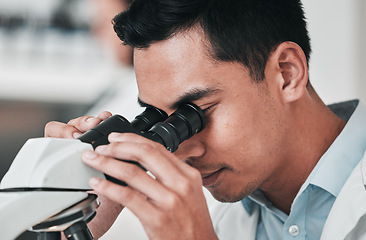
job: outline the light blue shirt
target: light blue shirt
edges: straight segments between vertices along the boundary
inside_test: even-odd
[[[246,211],[250,214],[254,204],[259,204],[261,211],[257,228],[256,239],[261,240],[300,239],[313,240],[320,239],[323,227],[334,202],[343,186],[354,168],[362,158],[366,148],[366,106],[356,100],[329,106],[333,111],[344,120],[348,120],[346,126],[327,151],[321,158],[303,185],[295,198],[291,207],[290,215],[286,214],[272,205],[260,190],[258,190],[248,197],[241,201]]]

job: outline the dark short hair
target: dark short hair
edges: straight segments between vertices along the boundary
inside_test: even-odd
[[[249,69],[251,77],[258,81],[262,80],[265,76],[264,72],[269,55],[281,42],[290,41],[297,43],[303,50],[308,62],[310,56],[311,48],[302,4],[300,0],[134,0],[126,11],[119,14],[113,19],[114,29],[120,39],[127,45],[137,48],[147,48],[154,43],[171,38],[177,33],[188,30],[199,23],[211,45],[210,51],[215,60],[241,63]]]

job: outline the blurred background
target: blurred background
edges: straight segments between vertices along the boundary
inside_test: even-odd
[[[0,0],[0,179],[4,175],[18,151],[27,139],[42,136],[44,125],[51,120],[66,122],[71,119],[88,113],[94,115],[104,110],[120,113],[130,119],[141,111],[136,103],[136,92],[132,63],[131,49],[120,44],[119,39],[115,36],[110,22],[117,13],[125,9],[129,1],[121,0]],[[310,79],[314,87],[327,104],[356,98],[366,101],[366,6],[365,0],[303,0],[313,49],[310,65]],[[141,227],[131,213],[124,211],[125,220],[120,220],[103,239],[117,239],[118,234],[126,239],[147,239]],[[34,235],[26,233],[18,239],[33,239]]]

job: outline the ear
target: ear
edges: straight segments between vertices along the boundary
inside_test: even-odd
[[[304,53],[300,46],[293,42],[284,42],[280,44],[270,56],[267,63],[267,67],[273,68],[270,70],[271,74],[274,78],[275,83],[283,101],[286,102],[292,102],[297,100],[301,98],[304,94],[306,90],[306,86],[308,81],[308,72],[307,61]]]

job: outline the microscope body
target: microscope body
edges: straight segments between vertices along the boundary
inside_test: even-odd
[[[87,191],[91,189],[87,181],[92,177],[105,178],[104,174],[83,164],[81,160],[81,155],[83,151],[93,149],[91,145],[74,139],[42,138],[35,138],[27,141],[17,155],[13,163],[1,182],[0,189],[0,227],[1,239],[8,240],[14,239],[23,232],[50,217],[55,215],[81,201],[89,197]]]
[[[108,144],[108,135],[112,132],[132,132],[143,136],[164,145],[169,151],[174,152],[180,143],[204,129],[204,116],[202,110],[194,104],[188,103],[178,108],[169,118],[163,111],[153,108],[148,108],[141,114],[136,117],[131,123],[121,116],[115,115],[107,119],[97,126],[83,134],[77,139],[43,138],[30,139],[24,145],[15,158],[9,170],[0,183],[0,229],[1,239],[8,240],[14,239],[27,229],[38,233],[38,240],[55,239],[60,239],[61,232],[65,233],[67,239],[94,239],[86,224],[95,216],[98,205],[96,196],[88,193],[91,189],[88,183],[90,178],[95,177],[105,179],[121,185],[126,185],[124,182],[104,174],[84,164],[81,160],[82,153],[87,150],[92,150],[100,145]],[[53,237],[56,232],[56,238]]]

